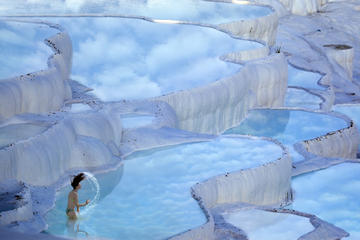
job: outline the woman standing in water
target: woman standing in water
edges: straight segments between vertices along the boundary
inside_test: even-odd
[[[68,203],[66,211],[66,213],[69,218],[74,220],[77,219],[77,216],[75,212],[75,207],[77,208],[77,212],[79,212],[80,207],[83,207],[89,204],[90,200],[86,200],[86,202],[82,204],[79,204],[78,197],[78,191],[81,187],[81,186],[80,182],[85,179],[85,174],[83,173],[81,173],[74,177],[74,178],[71,183],[71,185],[73,188],[73,190],[69,193],[68,198]]]

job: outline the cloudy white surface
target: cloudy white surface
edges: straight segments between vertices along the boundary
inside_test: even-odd
[[[288,85],[291,86],[296,86],[306,88],[324,90],[325,88],[318,84],[318,82],[322,76],[323,75],[321,75],[317,73],[306,71],[299,69],[296,68],[290,65],[288,65],[288,74],[289,76],[288,81]]]
[[[359,203],[360,193],[360,182],[358,177],[360,169],[360,164],[345,163],[320,171],[299,176],[293,179],[292,186],[295,191],[295,200],[293,204],[293,209],[310,213],[315,214],[321,218],[341,228],[350,233],[350,237],[346,239],[356,240],[360,238],[360,207]]]
[[[3,79],[33,72],[45,69],[47,69],[47,60],[50,55],[53,54],[52,50],[44,44],[44,39],[56,34],[58,31],[47,26],[38,24],[4,21],[0,21],[0,52],[1,56],[0,61],[0,79]]]
[[[307,109],[314,110],[318,110],[320,109],[320,105],[323,101],[321,98],[306,91],[301,89],[289,88],[288,87],[287,93],[285,99],[285,104],[283,104],[287,107],[294,107]]]
[[[172,19],[192,21],[197,21],[214,24],[228,22],[241,19],[254,18],[270,14],[272,10],[266,7],[251,5],[221,3],[209,2],[197,0],[106,0],[54,0],[50,1],[42,0],[2,0],[0,4],[0,15],[19,14],[83,14],[90,13],[113,14],[138,15],[150,17],[158,19]]]
[[[72,78],[94,89],[97,96],[104,100],[135,99],[153,97],[174,91],[187,89],[207,84],[233,74],[239,70],[239,65],[221,61],[219,57],[224,54],[236,51],[261,47],[258,43],[235,39],[214,29],[195,26],[172,24],[159,24],[135,19],[113,18],[73,18],[69,19],[60,18],[52,20],[67,28],[73,43],[74,52]]]
[[[81,229],[86,231],[92,236],[98,236],[121,239],[163,239],[172,235],[200,225],[206,221],[203,213],[196,202],[191,196],[190,187],[198,182],[216,175],[241,169],[258,166],[267,162],[276,160],[282,153],[281,148],[273,143],[261,140],[252,140],[240,138],[221,138],[210,142],[188,144],[142,152],[134,155],[127,160],[124,165],[124,173],[120,182],[110,194],[78,221]],[[68,231],[65,227],[66,218],[64,209],[66,208],[66,197],[69,189],[63,189],[58,197],[58,201],[55,209],[51,211],[47,217],[50,233],[55,234],[67,235]],[[110,220],[111,224],[102,224]],[[82,198],[87,198],[80,192]]]
[[[251,209],[249,210],[244,210],[232,213],[224,214],[224,219],[231,224],[243,230],[247,235],[249,239],[254,240],[284,240],[297,239],[301,236],[315,229],[310,222],[308,218],[301,217],[289,214],[275,213],[263,211],[261,210]]]
[[[324,135],[329,132],[341,129],[346,127],[346,122],[342,119],[322,114],[303,111],[289,110],[251,110],[247,117],[240,125],[225,132],[227,134],[235,133],[238,134],[245,134],[257,136],[264,136],[274,138],[286,145],[289,150],[294,162],[303,160],[303,157],[294,150],[293,144],[297,142],[310,139]]]

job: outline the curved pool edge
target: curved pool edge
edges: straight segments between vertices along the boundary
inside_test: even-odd
[[[252,204],[266,205],[277,204],[283,204],[291,201],[292,192],[291,185],[291,172],[292,166],[289,154],[285,147],[279,142],[273,139],[264,137],[258,137],[243,135],[227,135],[230,137],[243,137],[253,139],[260,139],[272,142],[277,145],[282,149],[282,156],[274,161],[253,168],[241,170],[216,176],[194,185],[191,190],[193,198],[197,201],[200,207],[203,211],[207,219],[205,224],[197,228],[192,229],[169,238],[170,240],[203,239],[207,239],[212,240],[216,238],[214,232],[216,220],[210,210],[220,204],[239,202],[246,202]],[[270,188],[263,189],[259,186],[268,184],[278,186],[275,190]],[[275,173],[275,177],[270,175]],[[253,196],[254,192],[257,197]]]

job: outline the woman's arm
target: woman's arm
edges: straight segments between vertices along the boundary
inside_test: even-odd
[[[75,193],[75,204],[77,208],[77,212],[79,212],[79,208],[82,207],[86,206],[91,201],[87,200],[86,201],[86,202],[82,204],[79,204],[78,197],[77,193],[76,195]]]

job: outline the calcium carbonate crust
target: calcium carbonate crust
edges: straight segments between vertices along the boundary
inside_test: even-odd
[[[243,119],[249,109],[259,107],[280,107],[283,102],[287,85],[286,62],[283,54],[275,54],[265,59],[252,61],[245,65],[244,69],[235,76],[213,83],[207,86],[157,98],[148,101],[161,100],[173,107],[175,112],[178,126],[184,129],[212,133],[219,133],[232,126],[237,124],[234,119]],[[284,150],[283,156],[278,160],[257,168],[230,173],[215,177],[196,185],[192,189],[193,195],[203,209],[208,221],[205,225],[173,237],[172,239],[214,239],[214,219],[208,210],[219,204],[242,202],[248,202],[254,204],[277,204],[287,202],[291,192],[290,183],[292,165],[288,153]],[[27,140],[5,149],[9,153],[0,152],[8,157],[16,158],[30,150],[29,145],[37,143],[43,144],[59,136],[58,131],[68,133],[64,140],[69,141],[75,145],[75,150],[68,147],[59,145],[60,149],[64,148],[64,155],[81,159],[75,163],[75,168],[80,169],[88,164],[100,168],[109,160],[103,160],[96,162],[99,157],[98,153],[108,152],[109,159],[117,154],[123,139],[118,137],[123,135],[111,136],[111,131],[122,134],[121,121],[115,124],[111,122],[111,111],[104,109],[101,117],[94,113],[81,114],[73,117],[64,118],[46,131],[42,136],[36,136],[33,143]],[[272,0],[259,0],[255,3],[272,5],[277,15],[272,14],[249,24],[250,28],[243,32],[231,33],[241,37],[251,39],[271,45],[275,39],[278,17],[284,16],[290,12],[303,15],[315,12],[327,1],[315,0],[298,1],[292,0],[279,2]],[[66,33],[61,33],[48,43],[52,47],[55,53],[49,60],[49,69],[56,72],[61,78],[60,83],[64,85],[59,102],[49,104],[42,109],[36,109],[32,106],[16,107],[17,110],[1,109],[2,118],[7,118],[24,111],[45,112],[59,109],[65,101],[71,98],[69,87],[63,81],[68,78],[71,68],[71,57],[65,50],[60,47],[70,41]],[[350,146],[356,145],[355,126],[350,124],[348,128],[337,131],[332,138],[320,137],[320,148],[327,141],[331,142],[349,139]],[[246,60],[254,60],[250,56],[251,52],[226,54],[222,59],[241,63]],[[250,87],[236,88],[240,95],[233,94],[230,101],[220,97],[231,92],[230,87],[235,87],[236,83],[244,87],[246,81]],[[71,161],[59,167],[64,170],[53,179],[46,179],[53,183],[64,177]],[[353,151],[348,149],[342,150],[337,149],[330,154],[345,156],[353,156]],[[246,25],[245,21],[240,23],[218,26],[226,32],[230,32],[235,26]],[[95,131],[91,128],[104,123],[108,123],[109,131],[101,132]],[[344,61],[337,57],[332,57],[349,72],[348,61],[350,55]],[[96,157],[91,161],[80,156],[90,147],[98,150],[85,153]],[[265,57],[268,52],[266,46],[257,53],[252,52],[256,57]],[[209,121],[214,126],[220,126],[212,131],[209,126],[200,126],[200,121]],[[262,188],[269,181],[276,184],[277,188]],[[242,188],[246,182],[252,182],[251,188],[253,192],[248,191],[248,186]],[[225,109],[228,103],[236,111],[232,114],[230,109]],[[228,117],[225,121],[218,118],[222,114]],[[332,100],[330,95],[328,105],[324,108],[328,110]],[[197,118],[194,111],[200,111],[201,117]],[[9,171],[11,176],[17,176],[17,172]],[[307,146],[315,146],[311,139]],[[271,79],[264,80],[267,73]],[[216,98],[215,93],[219,93],[220,100]],[[58,164],[63,160],[55,158]],[[267,28],[272,31],[262,33]],[[37,80],[41,74],[34,76]],[[183,106],[181,99],[186,100]],[[12,163],[8,162],[9,170]],[[280,70],[273,70],[280,66]],[[141,132],[135,136],[142,136]],[[310,151],[317,151],[310,147]],[[47,161],[44,156],[44,165]],[[209,99],[210,104],[204,100]],[[254,74],[256,81],[253,82]]]

